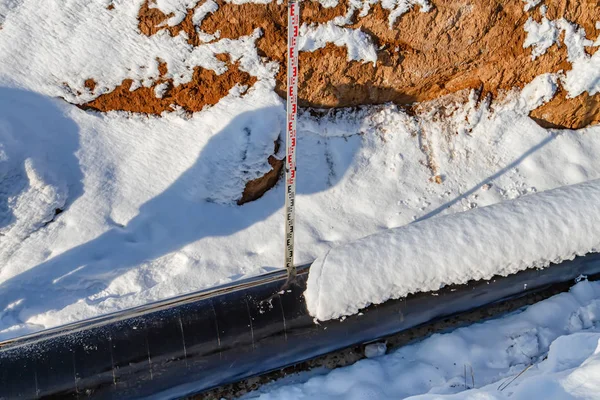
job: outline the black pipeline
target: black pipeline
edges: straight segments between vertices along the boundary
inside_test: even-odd
[[[583,274],[593,280],[600,275],[600,254],[591,254],[540,270],[530,269],[513,275],[444,288],[434,293],[421,293],[369,307],[359,314],[346,319],[315,324],[307,312],[303,296],[309,267],[299,267],[296,284],[281,290],[286,280],[286,271],[280,271],[228,285],[45,331],[0,343],[0,399],[22,399],[51,397],[70,398],[137,398],[144,397],[173,398],[205,390],[294,364],[320,355],[396,333],[433,320],[545,289],[552,285],[572,281]]]

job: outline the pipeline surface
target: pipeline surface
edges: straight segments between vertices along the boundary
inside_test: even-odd
[[[271,371],[347,347],[384,337],[434,320],[545,289],[553,285],[572,281],[583,274],[593,280],[600,277],[600,254],[591,254],[542,269],[530,269],[509,276],[445,287],[435,292],[419,293],[364,309],[361,313],[342,320],[334,320],[316,324],[307,312],[303,296],[309,270],[308,266],[299,267],[296,283],[285,289],[281,289],[286,280],[286,271],[280,271],[116,313],[51,329],[0,343],[0,399],[73,398],[123,399],[140,398],[174,398],[202,391]]]

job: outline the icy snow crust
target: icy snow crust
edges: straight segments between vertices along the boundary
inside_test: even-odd
[[[465,212],[430,219],[376,234],[332,249],[312,264],[305,294],[307,307],[310,313],[320,321],[354,314],[366,306],[405,296],[411,293],[433,291],[452,284],[464,284],[471,280],[487,280],[496,275],[505,276],[533,267],[541,267],[600,250],[600,179],[576,185],[560,188]]]
[[[479,323],[442,334],[435,334],[425,340],[403,347],[388,355],[358,362],[351,366],[325,372],[321,371],[287,377],[297,383],[276,382],[244,397],[265,400],[306,400],[310,399],[329,400],[399,399],[424,400],[539,400],[588,400],[597,399],[600,392],[600,283],[583,281],[572,288],[569,293],[563,293],[502,318]],[[515,378],[528,367],[527,371]]]

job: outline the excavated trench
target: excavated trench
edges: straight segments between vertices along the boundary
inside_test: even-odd
[[[285,276],[279,272],[225,286],[155,303],[0,343],[0,386],[9,390],[1,395],[11,398],[133,398],[159,394],[174,398],[200,393],[189,398],[228,398],[238,396],[278,377],[322,366],[331,368],[350,364],[363,357],[364,342],[385,339],[390,349],[432,333],[503,313],[566,290],[578,276],[600,277],[600,255],[594,254],[539,270],[530,270],[489,281],[447,287],[435,293],[421,293],[367,308],[359,315],[316,325],[306,311],[302,294],[309,268],[301,268],[298,284],[281,292]],[[514,88],[522,88],[540,74],[570,70],[566,46],[551,46],[545,54],[532,61],[530,48],[522,48],[526,35],[524,24],[530,18],[540,21],[540,6],[525,12],[523,0],[489,1],[431,0],[432,8],[429,12],[410,11],[388,27],[389,12],[376,3],[364,17],[355,10],[345,28],[363,31],[377,47],[376,64],[347,60],[347,49],[330,43],[316,51],[300,53],[299,99],[302,106],[329,108],[393,102],[411,110],[416,104],[472,89],[496,99]],[[80,104],[81,108],[103,112],[116,110],[159,115],[180,108],[191,113],[213,105],[237,86],[250,91],[259,79],[225,53],[215,56],[228,67],[223,74],[196,66],[190,82],[175,86],[167,63],[158,59],[160,75],[152,86],[131,90],[132,80],[125,80],[112,91],[97,95],[92,101]],[[177,26],[164,25],[167,16],[147,0],[138,13],[140,34],[151,36],[166,30],[170,36],[185,34],[191,47],[203,46],[201,34],[220,34],[220,38],[241,38],[260,28],[263,35],[255,42],[260,56],[279,65],[274,88],[280,95],[284,93],[285,49],[285,5],[217,2],[218,8],[203,19],[200,25],[193,25],[194,10],[205,2],[197,1]],[[570,99],[562,88],[554,98],[529,114],[541,127],[579,129],[600,122],[600,95],[583,94]],[[564,18],[584,28],[588,39],[595,39],[600,32],[595,22],[600,20],[600,2],[559,0],[547,3],[547,19]],[[282,171],[275,144],[273,154],[268,160],[273,169],[264,177],[248,183],[237,204],[255,200],[276,183]],[[347,13],[349,2],[328,9],[313,1],[302,2],[302,22],[323,24]],[[84,82],[86,92],[95,93],[98,77],[91,76]]]

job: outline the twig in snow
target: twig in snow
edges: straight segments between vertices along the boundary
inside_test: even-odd
[[[464,364],[464,374],[465,388],[468,389],[474,388],[475,387],[474,378],[474,371],[472,365],[468,364]],[[472,386],[469,388],[467,382],[467,365],[469,366],[471,375],[472,382]]]
[[[502,391],[508,387],[513,382],[522,375],[529,369],[534,365],[532,364],[531,364],[528,366],[522,371],[518,374],[511,380],[507,383],[502,383],[498,388],[499,391]]]

